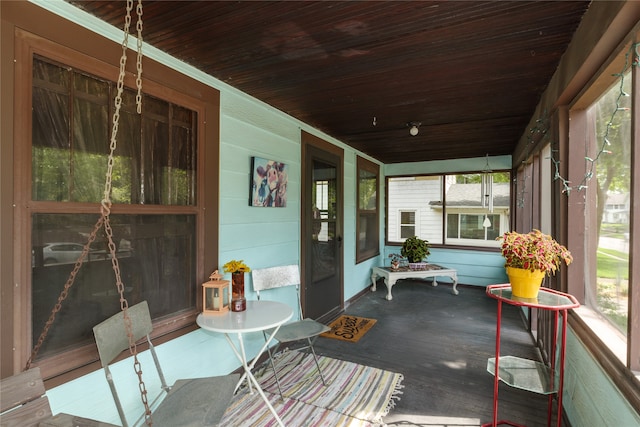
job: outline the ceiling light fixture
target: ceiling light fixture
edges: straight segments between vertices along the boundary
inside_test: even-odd
[[[408,122],[407,125],[410,129],[409,132],[411,136],[415,136],[419,133],[419,129],[418,129],[421,124],[421,122],[417,122],[411,121],[413,122]]]

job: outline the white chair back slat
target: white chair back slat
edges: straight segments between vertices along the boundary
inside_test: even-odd
[[[298,265],[289,265],[285,266],[280,266],[261,269],[252,269],[252,275],[253,287],[256,292],[263,290],[299,285],[300,283],[300,274]]]

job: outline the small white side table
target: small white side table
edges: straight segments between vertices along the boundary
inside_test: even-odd
[[[231,348],[242,365],[245,372],[236,386],[236,392],[245,377],[251,394],[254,386],[280,426],[284,427],[284,424],[271,404],[254,376],[251,372],[260,356],[265,351],[282,324],[286,323],[293,315],[293,310],[286,304],[273,301],[264,301],[248,300],[245,312],[235,312],[229,311],[223,314],[199,314],[195,322],[203,329],[213,332],[224,334]],[[252,361],[248,361],[246,356],[243,339],[243,334],[253,332],[261,332],[269,329],[273,329],[262,347]],[[239,344],[238,348],[229,335],[237,335]]]
[[[373,267],[371,277],[372,284],[371,291],[376,291],[377,286],[376,282],[378,277],[383,277],[388,291],[386,299],[390,301],[393,299],[391,292],[392,288],[399,279],[412,278],[426,278],[433,277],[432,287],[437,285],[436,276],[443,276],[450,277],[453,281],[452,293],[458,296],[457,283],[457,270],[451,269],[435,264],[426,264],[425,270],[413,270],[408,267],[401,267],[397,270],[394,270],[389,267]]]

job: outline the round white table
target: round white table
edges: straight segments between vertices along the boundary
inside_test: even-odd
[[[252,382],[280,426],[284,426],[282,421],[264,393],[251,371],[254,367],[256,362],[269,345],[281,325],[290,320],[293,315],[293,309],[286,304],[274,301],[267,301],[247,300],[247,310],[240,312],[229,311],[222,314],[198,314],[196,321],[197,325],[208,331],[224,334],[231,348],[242,365],[245,372],[236,386],[236,391],[246,377],[250,393],[253,393]],[[261,332],[265,332],[265,343],[250,363],[246,356],[243,339],[243,334],[253,332]],[[239,349],[231,338],[234,333],[238,337]]]

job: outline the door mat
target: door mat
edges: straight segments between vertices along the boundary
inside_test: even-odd
[[[373,319],[347,315],[342,315],[337,319],[335,320],[328,326],[332,329],[320,335],[324,337],[337,339],[350,342],[356,342],[365,335],[371,327],[375,324],[377,320]]]

